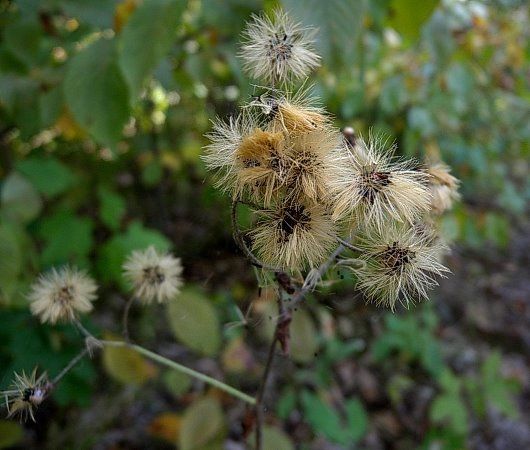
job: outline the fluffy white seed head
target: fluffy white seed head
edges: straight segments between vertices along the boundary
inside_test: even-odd
[[[393,161],[394,147],[387,148],[384,142],[378,139],[370,139],[368,143],[358,136],[354,149],[350,148],[342,153],[342,157],[337,162],[330,192],[330,199],[334,206],[333,213],[334,220],[348,218],[361,225],[372,226],[382,229],[389,220],[402,221],[411,224],[430,208],[431,196],[428,186],[429,175],[415,169],[413,161]]]
[[[253,77],[273,84],[287,82],[293,80],[306,78],[312,70],[316,69],[320,64],[320,58],[314,51],[313,44],[316,30],[304,27],[299,23],[292,21],[284,11],[276,9],[271,18],[265,15],[253,16],[253,21],[248,24],[243,34],[243,42],[240,55],[244,63],[244,69]]]
[[[152,245],[145,250],[132,252],[123,265],[124,275],[127,280],[131,285],[135,296],[145,304],[148,304],[156,301],[160,303],[172,300],[177,296],[183,283],[181,278],[182,270],[181,260],[168,253],[159,253]]]
[[[336,228],[330,217],[321,206],[301,203],[286,202],[268,210],[259,212],[259,218],[255,227],[250,234],[253,242],[252,249],[257,254],[259,259],[267,264],[293,271],[316,267],[329,256],[337,241]]]
[[[76,317],[78,313],[86,313],[91,311],[93,307],[92,303],[96,298],[97,285],[87,274],[74,268],[64,267],[58,270],[53,269],[48,273],[40,276],[38,280],[33,284],[29,296],[31,312],[40,318],[41,322],[48,322],[54,324],[60,321],[73,321]]]
[[[360,248],[361,252],[359,259],[364,262],[363,266],[355,271],[358,277],[358,288],[364,292],[368,299],[380,305],[384,305],[393,309],[398,301],[407,306],[414,301],[427,298],[427,291],[437,285],[436,276],[441,276],[449,270],[439,262],[440,256],[445,250],[444,245],[429,233],[419,233],[416,229],[394,224],[385,228],[384,233],[373,228],[355,244]]]
[[[204,149],[204,153],[202,158],[206,165],[207,169],[215,172],[218,178],[216,186],[225,191],[232,192],[234,188],[237,176],[237,163],[238,161],[237,152],[246,136],[259,126],[252,116],[246,111],[242,111],[244,112],[236,117],[231,117],[228,122],[217,119],[213,121],[213,130],[205,136],[211,141]]]

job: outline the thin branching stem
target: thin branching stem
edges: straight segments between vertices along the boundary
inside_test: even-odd
[[[130,310],[135,298],[134,296],[130,296],[127,302],[123,312],[122,321],[122,326],[124,338],[126,342],[130,342],[130,336],[129,332],[128,321]]]
[[[59,374],[54,377],[51,381],[52,386],[55,386],[64,376],[86,356],[89,352],[88,348],[85,347],[85,348],[74,357],[61,371]]]
[[[122,341],[114,341],[104,340],[100,342],[105,346],[129,348],[141,354],[154,361],[204,382],[248,403],[254,405],[257,401],[252,397],[220,381],[202,373],[182,365],[160,355],[136,344],[132,344]]]

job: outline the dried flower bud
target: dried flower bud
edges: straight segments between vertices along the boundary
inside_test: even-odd
[[[152,303],[156,300],[159,303],[172,300],[177,296],[183,283],[181,277],[183,268],[179,259],[168,253],[158,253],[155,247],[151,246],[144,251],[133,251],[129,256],[123,266],[125,278],[130,282],[134,291],[134,295],[140,299],[144,304]]]
[[[330,252],[336,244],[337,236],[335,226],[330,217],[321,206],[287,202],[282,204],[275,205],[272,209],[259,212],[259,218],[255,228],[250,232],[253,240],[253,249],[261,260],[268,264],[281,267],[287,270],[299,270],[309,267],[315,267],[328,257]]]
[[[454,201],[457,201],[460,197],[458,192],[459,180],[450,174],[450,168],[441,162],[430,166],[425,171],[430,175],[429,186],[432,197],[431,204],[431,211],[436,214],[441,214],[445,211],[451,209]]]
[[[389,219],[411,223],[425,212],[429,210],[431,198],[427,184],[429,176],[425,173],[413,170],[413,161],[407,162],[392,162],[394,147],[385,151],[384,144],[376,139],[366,143],[359,136],[356,140],[356,147],[344,153],[344,157],[336,163],[335,175],[331,183],[331,201],[334,206],[333,219],[349,218],[361,224],[382,228]]]
[[[260,16],[253,16],[253,21],[249,23],[243,35],[243,43],[240,55],[244,62],[244,68],[252,77],[273,83],[282,82],[305,78],[313,70],[319,66],[320,57],[313,50],[314,35],[316,30],[304,27],[290,19],[284,11],[276,10],[271,18],[264,15]]]
[[[394,309],[396,303],[399,299],[406,307],[417,299],[427,298],[427,291],[437,285],[436,276],[441,276],[449,270],[438,261],[445,248],[439,240],[434,240],[431,233],[424,233],[418,234],[415,229],[392,225],[385,228],[384,233],[373,229],[356,244],[362,252],[358,258],[365,264],[355,271],[358,277],[358,288],[362,290],[370,300]]]
[[[15,379],[10,389],[0,393],[5,399],[8,412],[8,418],[19,414],[21,421],[26,421],[28,417],[35,421],[34,411],[45,399],[51,387],[47,379],[46,373],[41,374],[37,379],[37,369],[35,368],[29,376],[22,372],[22,374],[14,374]]]
[[[78,313],[86,313],[91,311],[93,307],[92,303],[96,298],[96,294],[97,286],[93,279],[85,273],[74,268],[64,267],[59,270],[54,269],[50,272],[40,276],[38,280],[32,285],[32,289],[29,295],[30,305],[31,312],[40,318],[41,322],[48,322],[54,324],[60,321],[73,321],[76,317]]]

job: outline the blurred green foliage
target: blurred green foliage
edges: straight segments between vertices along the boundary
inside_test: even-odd
[[[236,56],[238,36],[250,14],[282,5],[305,23],[319,27],[318,44],[324,63],[312,80],[314,93],[335,115],[339,126],[351,125],[360,133],[385,133],[398,141],[400,154],[445,160],[462,181],[463,202],[442,222],[445,235],[475,249],[488,245],[504,247],[528,207],[530,146],[530,30],[525,3],[514,0],[479,1],[343,0],[202,0],[90,0],[0,0],[0,380],[3,386],[14,370],[30,370],[35,363],[55,375],[77,351],[80,336],[65,327],[41,327],[28,313],[25,295],[36,274],[57,265],[73,264],[89,270],[102,284],[99,309],[113,309],[127,291],[121,276],[121,263],[128,252],[151,245],[185,256],[184,265],[206,259],[211,265],[217,255],[208,251],[231,240],[226,202],[208,183],[199,157],[212,117],[229,115],[257,89],[246,80]],[[384,372],[392,365],[418,367],[439,391],[430,408],[431,428],[424,443],[443,441],[445,448],[463,448],[470,414],[481,416],[491,404],[510,417],[517,413],[511,401],[514,384],[498,376],[500,364],[497,352],[484,361],[476,376],[462,378],[445,364],[433,311],[425,308],[419,315],[385,316],[383,332],[366,350]],[[337,363],[358,356],[365,350],[357,341],[325,336],[316,317],[301,309],[293,321],[293,359],[298,365],[310,364],[315,375],[300,370],[297,378],[280,396],[276,415],[286,421],[293,410],[300,408],[312,433],[339,445],[354,445],[368,433],[369,416],[361,400],[353,396],[338,409],[325,393]],[[221,332],[219,316],[230,320],[237,286],[230,292],[217,292],[214,306],[199,287],[187,289],[178,310],[168,309],[167,317],[177,339],[187,348],[204,355],[218,355],[224,338],[244,335],[239,328]],[[182,449],[213,444],[226,435],[225,420],[216,401],[206,397],[186,411],[180,441]],[[92,362],[86,361],[66,377],[53,398],[61,405],[89,403],[97,376]],[[397,403],[412,380],[407,374],[388,381],[389,396]],[[280,429],[267,426],[264,437],[279,448],[292,448]],[[146,379],[152,375],[141,363],[120,355],[126,367],[142,367]],[[207,432],[195,437],[196,421],[207,422]],[[190,314],[201,316],[201,328],[186,321]],[[106,368],[113,378],[123,382],[123,371]],[[11,440],[21,430],[1,421],[0,429],[11,428]]]

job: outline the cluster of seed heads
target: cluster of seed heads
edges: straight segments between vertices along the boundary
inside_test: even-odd
[[[291,20],[285,12],[278,10],[270,16],[254,16],[244,32],[240,56],[249,75],[270,86],[261,87],[266,91],[252,97],[235,118],[215,120],[203,158],[208,168],[216,174],[218,187],[232,196],[234,201],[253,205],[256,220],[241,243],[249,242],[248,250],[266,267],[297,273],[315,268],[327,260],[341,239],[351,240],[357,252],[351,267],[356,273],[359,287],[369,299],[393,308],[399,300],[406,304],[427,295],[427,290],[436,284],[435,277],[448,270],[439,262],[446,248],[436,234],[436,215],[448,210],[457,197],[458,182],[442,164],[420,166],[416,161],[399,159],[394,156],[396,147],[384,139],[371,136],[367,141],[351,130],[340,131],[334,126],[330,115],[310,97],[306,81],[310,72],[318,67],[320,59],[313,49],[315,31]]]

